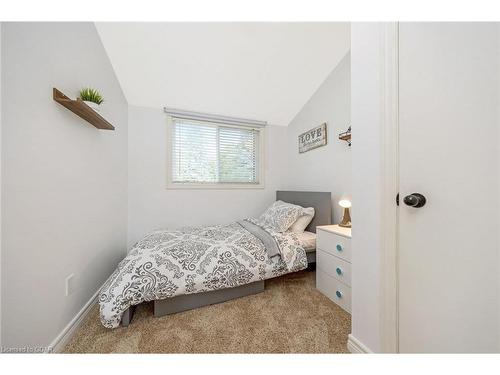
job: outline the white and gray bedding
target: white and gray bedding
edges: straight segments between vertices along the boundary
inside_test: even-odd
[[[99,295],[101,322],[105,327],[114,328],[119,325],[123,314],[130,306],[146,301],[169,298],[181,295],[234,287],[298,271],[307,267],[307,259],[305,251],[295,232],[279,232],[274,228],[254,219],[248,219],[243,222],[236,222],[231,224],[169,231],[155,231],[139,241],[106,282]]]
[[[264,228],[247,220],[243,220],[238,222],[242,227],[261,240],[266,250],[268,256],[271,258],[275,256],[280,255],[280,251],[278,245],[273,236],[269,235]]]

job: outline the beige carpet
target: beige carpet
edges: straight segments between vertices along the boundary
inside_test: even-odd
[[[305,271],[267,281],[266,290],[262,293],[218,304],[159,318],[154,318],[151,303],[139,306],[130,326],[126,328],[121,327],[113,330],[107,329],[100,324],[97,305],[92,311],[64,349],[66,353],[260,353],[346,353],[347,336],[350,332],[350,315],[344,311],[315,289],[315,272]]]

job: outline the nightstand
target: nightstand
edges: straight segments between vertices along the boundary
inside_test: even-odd
[[[346,311],[351,313],[351,228],[346,228],[336,225],[316,226],[317,231],[316,254],[316,288],[334,302]]]

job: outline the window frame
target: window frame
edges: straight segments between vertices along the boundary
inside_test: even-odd
[[[259,131],[257,162],[257,169],[258,183],[230,183],[218,182],[214,183],[210,182],[174,182],[172,178],[173,173],[172,168],[172,162],[174,123],[174,116],[167,115],[167,155],[166,159],[167,163],[166,170],[166,190],[191,189],[224,190],[233,189],[265,189],[265,183],[264,179],[265,173],[265,127],[242,125],[240,126],[232,124],[228,124],[221,121],[202,120],[196,119],[196,121],[209,123],[226,127],[253,129]]]

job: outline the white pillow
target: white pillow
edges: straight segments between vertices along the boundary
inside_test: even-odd
[[[307,208],[303,208],[302,211],[302,215],[293,223],[289,229],[291,231],[295,233],[300,233],[304,232],[306,228],[310,223],[315,215],[315,211],[313,207],[309,207]]]
[[[274,230],[278,232],[285,232],[297,219],[302,213],[303,207],[291,204],[278,200],[271,205],[258,219],[259,225],[268,226]]]

